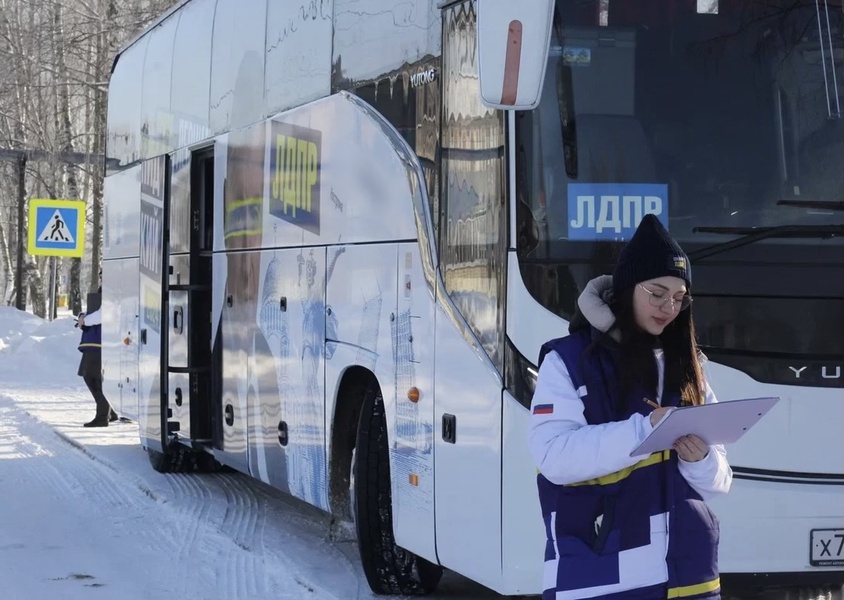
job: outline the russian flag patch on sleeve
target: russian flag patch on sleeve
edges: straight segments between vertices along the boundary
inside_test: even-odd
[[[533,415],[542,415],[553,414],[554,410],[554,404],[541,404],[539,405],[535,405],[533,409]]]

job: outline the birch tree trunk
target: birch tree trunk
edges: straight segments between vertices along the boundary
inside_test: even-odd
[[[14,270],[7,242],[6,229],[0,220],[0,260],[2,263],[4,275],[0,292],[3,304],[7,305],[10,299],[9,291],[13,289],[13,274]]]

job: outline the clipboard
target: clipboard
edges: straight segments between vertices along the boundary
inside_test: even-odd
[[[672,448],[674,441],[684,435],[695,434],[709,445],[733,443],[737,441],[771,410],[780,399],[779,397],[762,397],[721,402],[696,406],[673,408],[660,420],[649,435],[630,453],[630,457],[649,454]]]

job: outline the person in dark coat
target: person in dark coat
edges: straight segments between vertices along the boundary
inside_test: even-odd
[[[102,385],[103,380],[102,369],[102,353],[101,349],[102,341],[102,319],[101,308],[89,314],[80,313],[77,319],[77,326],[83,331],[78,348],[82,354],[77,374],[82,377],[96,402],[96,415],[90,422],[84,423],[84,427],[107,427],[109,423],[118,419],[103,392]]]

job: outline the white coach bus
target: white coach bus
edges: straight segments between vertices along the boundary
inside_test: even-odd
[[[226,465],[356,524],[364,570],[372,589],[383,594],[433,591],[445,566],[504,594],[541,593],[544,534],[525,434],[539,350],[545,340],[565,335],[578,293],[590,278],[611,270],[617,252],[646,212],[656,214],[681,242],[694,263],[695,316],[713,387],[720,400],[777,395],[784,400],[729,455],[736,477],[732,492],[713,505],[722,522],[721,567],[725,577],[747,577],[763,583],[826,585],[844,580],[844,279],[842,147],[842,0],[407,0],[185,0],[124,48],[115,61],[109,92],[103,283],[105,391],[123,415],[136,419],[153,467],[162,472]]]

